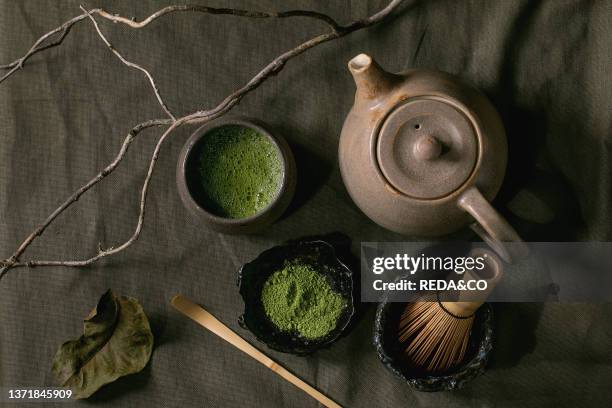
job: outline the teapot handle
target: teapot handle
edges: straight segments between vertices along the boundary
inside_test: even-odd
[[[504,261],[510,263],[528,255],[529,251],[528,247],[509,223],[497,212],[476,187],[469,187],[460,197],[458,201],[459,207],[469,213],[477,222],[472,224],[471,227],[483,240],[493,248]],[[506,242],[513,244],[505,245]]]

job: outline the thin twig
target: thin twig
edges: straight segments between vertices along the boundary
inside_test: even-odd
[[[174,122],[176,119],[162,98],[159,89],[150,73],[144,68],[137,64],[127,60],[122,55],[108,40],[102,32],[98,24],[95,19],[91,14],[91,13],[81,6],[80,7],[87,15],[92,22],[98,34],[106,45],[123,63],[129,67],[143,72],[149,81],[157,99],[161,107]]]
[[[78,200],[86,192],[113,172],[122,160],[127,152],[132,142],[140,132],[151,127],[160,126],[171,124],[171,121],[167,119],[157,119],[143,122],[135,126],[128,134],[125,138],[118,153],[111,163],[108,165],[94,177],[78,189],[71,195],[40,224],[21,244],[9,259],[1,262],[2,268],[0,268],[0,280],[9,268],[16,265],[19,258],[34,240],[41,235],[52,222],[69,207]]]
[[[24,63],[31,57],[37,53],[47,49],[49,49],[61,44],[73,25],[87,17],[85,13],[71,19],[40,37],[24,55],[11,63],[1,66],[1,68],[10,70],[5,75],[0,78],[0,84],[6,80],[18,70],[22,68]],[[43,45],[47,39],[51,38],[60,32],[60,37],[54,42],[47,45]]]
[[[217,8],[198,5],[172,5],[164,8],[152,14],[140,21],[109,13],[103,9],[99,8],[89,10],[89,14],[96,14],[103,18],[116,23],[120,23],[136,29],[142,28],[159,18],[167,14],[178,12],[196,12],[208,14],[227,15],[231,15],[239,17],[258,18],[278,18],[301,17],[312,18],[325,22],[334,32],[343,28],[332,18],[324,14],[312,11],[302,10],[293,10],[282,12],[263,12],[238,9],[224,8]],[[22,68],[24,63],[30,58],[37,53],[60,45],[68,34],[73,26],[89,16],[85,13],[74,17],[39,38],[25,55],[8,64],[0,65],[0,69],[7,69],[10,71],[0,78],[0,83],[7,79],[17,71]],[[59,39],[48,44],[44,44],[46,40],[52,37],[59,33]]]
[[[211,121],[227,113],[240,102],[243,97],[261,85],[264,81],[280,72],[289,60],[318,45],[328,41],[342,37],[350,33],[376,24],[385,18],[403,2],[403,0],[392,0],[386,7],[377,13],[367,18],[353,22],[346,26],[339,26],[334,24],[330,32],[316,36],[285,52],[274,59],[245,84],[222,100],[215,108],[208,110],[200,110],[172,121],[160,120],[145,122],[147,127],[171,124],[159,138],[150,161],[148,171],[141,190],[139,215],[136,227],[130,238],[118,246],[106,249],[100,248],[96,255],[88,259],[72,261],[35,261],[19,262],[19,258],[27,248],[58,216],[84,193],[113,171],[122,159],[128,146],[136,135],[143,128],[133,129],[125,140],[120,152],[113,162],[105,169],[76,192],[48,217],[46,221],[27,237],[11,257],[4,261],[0,262],[0,278],[11,268],[21,266],[84,266],[89,265],[107,256],[123,251],[134,243],[139,237],[144,224],[147,196],[149,187],[162,145],[175,129],[187,124],[204,123]],[[169,12],[163,9],[141,22],[142,26],[146,25],[158,17]],[[125,22],[123,17],[113,16],[119,22]]]
[[[200,5],[171,5],[157,11],[141,21],[137,21],[116,15],[111,14],[101,9],[97,14],[112,21],[125,24],[133,28],[140,28],[144,27],[158,18],[167,14],[177,12],[199,12],[208,14],[229,15],[253,18],[277,18],[300,17],[305,17],[317,19],[323,21],[333,30],[339,29],[340,25],[332,18],[324,14],[312,11],[302,10],[294,10],[282,12],[264,12],[238,9],[209,7]]]
[[[74,23],[71,24],[66,26],[61,26],[62,30],[60,32],[58,39],[54,41],[44,45],[40,44],[31,51],[26,57],[30,57],[37,53],[57,46],[61,44],[65,38],[69,33]],[[20,64],[22,65],[26,61],[23,57],[8,64],[0,65],[0,69],[10,69]]]

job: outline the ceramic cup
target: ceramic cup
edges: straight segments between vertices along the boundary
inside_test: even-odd
[[[292,152],[286,140],[280,136],[271,134],[260,124],[251,119],[239,117],[231,117],[214,121],[203,126],[196,130],[186,142],[179,156],[176,177],[178,192],[185,207],[199,220],[214,230],[225,233],[235,234],[252,233],[260,231],[269,226],[283,214],[289,205],[295,192],[296,178],[296,166]],[[203,138],[214,129],[229,125],[236,125],[253,129],[268,138],[277,149],[283,167],[281,184],[276,198],[263,209],[256,214],[243,218],[231,218],[215,215],[204,206],[204,192],[200,182],[199,161]]]

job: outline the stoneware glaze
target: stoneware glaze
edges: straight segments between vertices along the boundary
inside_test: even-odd
[[[486,97],[476,89],[465,84],[450,74],[434,71],[412,70],[399,74],[392,74],[385,71],[369,56],[360,53],[347,64],[357,86],[354,104],[345,121],[340,138],[339,160],[342,177],[350,196],[367,216],[383,227],[409,236],[434,237],[451,233],[467,225],[474,219],[473,229],[507,261],[526,252],[524,245],[514,245],[508,250],[502,242],[522,242],[517,233],[489,203],[497,194],[504,176],[507,159],[507,147],[504,129],[498,114]]]
[[[211,228],[220,232],[236,234],[257,232],[264,229],[280,217],[288,207],[295,192],[296,178],[296,167],[293,155],[287,142],[280,136],[271,134],[261,125],[250,119],[234,117],[217,120],[201,127],[195,131],[187,141],[180,154],[178,162],[176,178],[179,194],[184,205],[195,217]],[[272,143],[278,150],[282,163],[283,170],[280,188],[277,196],[266,208],[251,216],[244,218],[229,218],[218,216],[207,210],[203,204],[202,194],[199,178],[199,156],[201,141],[210,130],[227,125],[238,125],[253,129],[269,138]]]

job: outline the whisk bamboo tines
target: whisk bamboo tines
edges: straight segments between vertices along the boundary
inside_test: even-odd
[[[501,260],[491,251],[480,248],[471,251],[469,256],[474,258],[483,256],[485,260],[485,268],[479,271],[474,269],[466,271],[462,278],[466,282],[471,279],[488,281],[486,290],[459,294],[457,301],[451,302],[443,301],[439,294],[427,295],[413,303],[409,303],[400,317],[399,332],[399,340],[405,347],[406,356],[415,365],[431,373],[435,373],[447,371],[463,361],[468,347],[470,334],[474,323],[474,313],[484,302],[502,276]],[[469,301],[461,301],[469,297]]]

